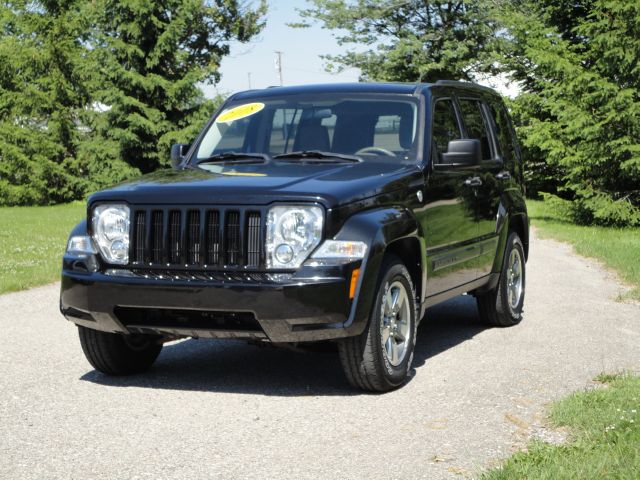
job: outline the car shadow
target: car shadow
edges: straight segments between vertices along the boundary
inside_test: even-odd
[[[273,396],[304,396],[359,395],[364,393],[350,387],[343,376],[335,344],[327,344],[302,350],[252,345],[242,341],[200,340],[191,339],[166,345],[152,368],[143,374],[121,377],[107,376],[95,370],[82,375],[81,380],[105,386],[254,394]],[[412,376],[419,374],[428,359],[473,337],[484,329],[477,322],[477,311],[474,298],[466,296],[461,296],[429,309],[418,330],[417,342],[414,358]]]

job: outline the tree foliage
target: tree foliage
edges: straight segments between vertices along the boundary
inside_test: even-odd
[[[473,80],[480,73],[502,73],[521,85],[522,92],[510,105],[524,148],[529,191],[553,194],[564,200],[575,221],[608,225],[640,225],[640,3],[636,0],[461,0],[455,1],[413,0],[309,0],[310,7],[299,12],[306,23],[317,22],[334,32],[340,43],[350,48],[345,54],[327,57],[330,68],[358,67],[365,80],[409,81],[447,79]]]
[[[198,85],[219,81],[219,61],[228,53],[230,41],[247,42],[262,29],[266,6],[264,2],[249,8],[238,0],[119,0],[98,0],[90,2],[79,0],[13,0],[0,3],[0,205],[57,203],[78,198],[90,191],[168,164],[167,153],[172,142],[192,140],[216,101],[206,101]]]
[[[335,34],[340,44],[352,48],[342,55],[326,57],[337,70],[355,66],[361,70],[363,79],[367,80],[415,82],[421,80],[428,81],[440,79],[472,80],[477,72],[491,70],[491,64],[487,62],[486,49],[492,39],[496,26],[482,0],[412,0],[408,1],[388,0],[310,0],[311,7],[299,11],[305,22],[297,26],[305,26],[317,21],[325,28],[339,31]]]
[[[523,92],[515,101],[521,139],[529,151],[529,157],[542,167],[535,178],[550,190],[550,178],[541,178],[547,172],[554,172],[556,184],[551,187],[561,198],[570,202],[567,206],[577,222],[610,225],[640,225],[640,4],[635,1],[591,0],[583,1],[552,0],[514,2],[502,8],[502,19],[509,32],[500,57],[503,69],[510,72],[513,78],[522,82]]]
[[[0,11],[0,200],[3,204],[35,203],[45,198],[53,202],[66,200],[77,196],[85,188],[85,182],[75,171],[74,160],[84,133],[76,127],[85,115],[85,108],[90,98],[81,70],[84,33],[86,27],[78,2],[50,0],[37,7],[27,1],[5,2]]]
[[[167,152],[172,139],[183,137],[181,130],[190,128],[203,105],[202,91],[198,88],[198,83],[213,83],[219,79],[218,69],[222,57],[229,53],[229,42],[232,38],[242,42],[248,41],[262,29],[263,4],[256,10],[242,8],[236,0],[217,0],[212,6],[197,0],[165,0],[158,2],[143,0],[101,0],[96,3],[98,13],[95,26],[93,55],[101,81],[97,97],[99,101],[111,107],[106,113],[104,136],[118,142],[121,158],[146,173],[168,164]]]

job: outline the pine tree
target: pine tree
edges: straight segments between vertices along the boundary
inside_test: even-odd
[[[519,1],[515,9],[503,4],[503,21],[509,32],[501,62],[514,79],[522,81],[524,92],[514,103],[521,122],[520,134],[529,154],[561,175],[557,180],[557,194],[570,202],[565,205],[573,219],[580,222],[608,225],[640,225],[640,4],[636,1],[595,0],[571,2],[565,0]]]
[[[220,100],[205,100],[199,85],[219,80],[218,68],[222,57],[229,53],[230,41],[246,42],[262,29],[266,6],[262,2],[255,8],[247,8],[237,0],[198,1],[194,0],[169,0],[156,2],[149,0],[98,0],[91,2],[76,0],[16,0],[0,3],[0,205],[57,203],[80,198],[89,192],[168,164],[169,144],[192,139]]]
[[[364,80],[416,82],[420,80],[429,81],[440,79],[472,80],[478,72],[492,71],[492,65],[486,62],[485,52],[494,37],[495,23],[489,15],[484,0],[413,0],[401,2],[394,0],[369,1],[327,0],[310,0],[311,8],[300,10],[304,22],[294,26],[306,27],[312,22],[318,22],[325,28],[335,31],[339,44],[353,47],[345,54],[326,57],[330,68],[340,70],[351,67],[360,68]]]
[[[201,123],[205,117],[204,112],[211,114],[211,103],[205,103],[198,84],[215,82],[220,78],[218,70],[222,57],[229,53],[229,42],[233,39],[244,43],[261,31],[266,7],[264,1],[255,8],[245,7],[236,0],[217,0],[211,3],[194,0],[98,0],[96,4],[95,27],[92,36],[92,55],[100,88],[96,93],[96,99],[107,108],[100,135],[117,145],[119,156],[129,164],[143,172],[149,172],[169,164],[169,145],[177,139],[186,140],[193,138],[193,125]]]
[[[67,201],[80,195],[86,183],[74,170],[74,161],[83,133],[79,128],[89,96],[81,76],[86,25],[79,1],[50,0],[37,4],[25,1],[4,2],[0,8],[0,204],[45,203]]]

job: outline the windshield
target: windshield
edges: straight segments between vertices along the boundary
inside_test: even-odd
[[[399,161],[415,160],[418,103],[416,99],[398,96],[333,95],[269,97],[260,101],[237,101],[229,104],[211,124],[198,148],[195,163],[214,158],[231,158],[229,154],[265,154],[269,157],[296,158],[290,153],[313,152],[316,158],[319,153],[357,156],[364,161],[386,160]]]

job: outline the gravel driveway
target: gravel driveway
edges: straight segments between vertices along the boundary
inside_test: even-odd
[[[166,346],[150,373],[127,378],[108,378],[92,370],[82,355],[75,328],[58,313],[58,284],[0,297],[0,325],[4,339],[0,345],[0,478],[75,478],[151,478],[369,478],[470,478],[522,445],[533,432],[539,432],[546,403],[589,385],[597,373],[640,368],[640,305],[614,301],[624,287],[594,262],[573,256],[569,247],[549,240],[535,240],[532,244],[524,322],[510,329],[482,329],[472,322],[477,315],[474,299],[464,296],[429,310],[420,329],[412,379],[404,388],[385,395],[370,395],[352,391],[343,378],[335,351],[305,353],[251,346],[246,343],[190,340]]]

